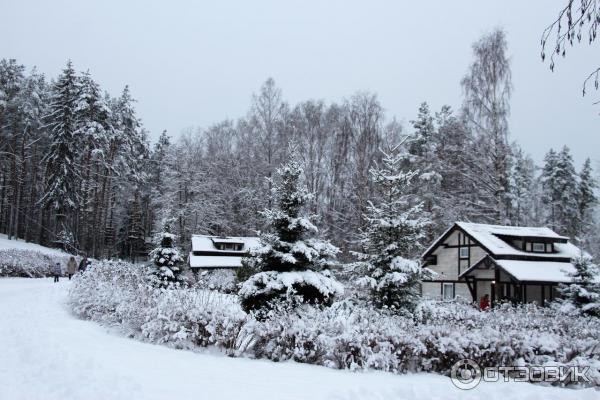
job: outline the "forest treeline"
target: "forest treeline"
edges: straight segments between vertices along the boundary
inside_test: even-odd
[[[127,86],[117,98],[102,90],[89,73],[79,73],[69,61],[60,75],[51,81],[35,69],[29,71],[15,60],[0,60],[0,233],[48,245],[60,246],[96,257],[135,257],[146,252],[148,238],[161,229],[162,222],[168,219],[185,249],[192,234],[252,235],[265,228],[259,213],[271,204],[271,175],[286,158],[288,143],[294,142],[302,159],[305,183],[312,194],[310,211],[320,216],[321,233],[345,252],[356,249],[369,203],[381,195],[372,184],[368,172],[382,162],[382,149],[400,145],[406,170],[418,170],[410,195],[420,202],[431,223],[427,227],[426,238],[431,239],[457,220],[518,225],[545,225],[570,237],[597,255],[596,181],[589,158],[577,172],[569,148],[549,149],[543,164],[538,166],[510,136],[509,121],[512,84],[504,31],[496,29],[473,44],[473,60],[460,84],[464,100],[456,109],[446,106],[432,111],[426,102],[415,106],[414,118],[406,126],[386,114],[375,93],[358,92],[336,103],[313,99],[290,105],[273,79],[268,79],[252,97],[248,113],[236,120],[224,120],[206,128],[188,129],[174,140],[164,131],[153,145],[135,110],[133,98]]]

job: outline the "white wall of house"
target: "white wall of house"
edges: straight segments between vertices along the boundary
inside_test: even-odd
[[[464,281],[459,282],[458,276],[473,264],[481,259],[487,254],[485,250],[475,244],[467,237],[458,230],[454,230],[442,244],[441,242],[432,255],[437,256],[437,263],[427,266],[437,274],[433,282],[423,282],[423,295],[432,298],[440,299],[443,292],[443,281],[453,281],[455,295],[471,301],[472,297],[467,285]],[[469,249],[468,257],[464,258],[459,258],[460,244]],[[445,244],[451,247],[444,247]]]

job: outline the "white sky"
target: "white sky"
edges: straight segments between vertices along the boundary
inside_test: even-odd
[[[246,114],[251,96],[269,76],[273,77],[291,104],[311,98],[338,101],[360,89],[376,92],[390,119],[393,115],[406,123],[415,117],[420,102],[427,100],[435,111],[445,103],[457,108],[461,101],[460,81],[472,59],[471,44],[484,33],[501,25],[507,30],[512,66],[514,90],[510,123],[511,135],[539,162],[550,147],[570,146],[579,165],[586,156],[600,161],[598,126],[600,106],[591,104],[600,98],[600,92],[591,91],[584,99],[581,95],[581,85],[584,79],[600,62],[594,55],[596,47],[584,44],[571,50],[566,59],[560,59],[553,74],[540,59],[539,37],[566,0],[443,1],[317,1],[307,0],[269,1],[128,1],[0,0],[0,58],[14,58],[29,67],[34,66],[51,77],[56,76],[70,57],[78,70],[90,70],[95,79],[115,97],[127,83],[138,100],[137,111],[154,138],[165,128],[173,137],[189,126],[206,126],[226,118],[237,118]]]

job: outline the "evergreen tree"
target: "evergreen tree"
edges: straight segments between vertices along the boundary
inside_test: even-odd
[[[570,276],[572,280],[570,284],[561,284],[559,288],[563,304],[574,306],[579,309],[584,313],[590,315],[600,317],[600,281],[598,280],[600,276],[600,270],[588,255],[583,255],[572,260],[575,270]]]
[[[314,224],[315,216],[306,214],[306,206],[311,196],[301,181],[303,170],[300,164],[298,153],[291,147],[289,161],[277,170],[278,180],[271,183],[274,208],[261,212],[272,232],[261,234],[261,247],[252,251],[250,257],[244,260],[244,265],[257,272],[242,284],[239,294],[242,305],[247,311],[268,308],[275,302],[285,301],[292,305],[305,302],[323,304],[330,304],[334,297],[343,292],[343,288],[331,275],[328,268],[334,265],[332,260],[339,250],[328,242],[314,237],[319,232]]]
[[[526,226],[534,224],[534,216],[532,215],[534,208],[534,197],[536,194],[534,189],[535,167],[533,160],[529,156],[525,155],[523,151],[518,145],[514,144],[514,164],[511,173],[511,186],[513,190],[511,194],[513,204],[511,208],[512,210],[511,221],[517,226]]]
[[[443,222],[443,210],[441,206],[441,198],[440,193],[442,177],[442,169],[440,161],[436,154],[437,146],[437,135],[434,123],[434,119],[431,115],[427,103],[422,103],[419,109],[417,119],[411,122],[415,130],[414,134],[408,144],[408,149],[411,156],[411,161],[408,167],[418,171],[417,179],[420,184],[415,185],[415,192],[422,199],[424,212],[428,214],[433,223],[429,224],[425,230],[426,234],[425,241],[432,241],[436,235],[436,226],[444,226]]]
[[[150,180],[153,187],[152,188],[158,195],[162,195],[164,189],[163,184],[165,166],[165,162],[168,150],[170,146],[170,137],[168,136],[166,131],[163,131],[159,137],[154,147],[150,158],[151,162]]]
[[[146,174],[143,170],[144,162],[149,155],[146,131],[141,127],[141,123],[137,116],[133,105],[135,101],[131,94],[128,86],[126,86],[118,100],[116,101],[114,113],[116,117],[117,136],[116,140],[125,151],[122,152],[120,157],[121,165],[127,172],[126,176],[134,183],[140,183],[146,179]]]
[[[410,188],[413,178],[417,175],[416,171],[403,172],[401,166],[403,158],[396,147],[384,154],[381,168],[373,168],[370,172],[372,180],[378,191],[377,203],[370,202],[365,216],[366,226],[361,233],[361,241],[362,253],[356,253],[360,261],[355,264],[355,270],[365,275],[358,280],[359,285],[368,287],[371,291],[373,301],[377,306],[398,311],[410,311],[414,309],[419,297],[419,284],[422,278],[429,275],[429,270],[422,269],[420,263],[413,259],[421,248],[421,243],[429,221],[424,215],[421,204],[410,197]]]
[[[546,156],[541,178],[543,187],[543,201],[547,209],[546,222],[554,230],[558,232],[569,236],[573,238],[578,234],[578,227],[580,223],[577,176],[569,149],[566,146],[558,153],[551,149]]]
[[[581,223],[581,230],[586,232],[586,227],[593,217],[593,209],[597,205],[598,200],[594,190],[599,186],[593,176],[590,158],[587,158],[579,175],[578,191],[579,207],[579,212]]]
[[[121,255],[128,258],[134,262],[143,249],[145,237],[145,233],[142,219],[143,219],[140,201],[139,191],[135,191],[134,196],[130,201],[127,208],[125,218],[120,233],[119,241],[122,246]]]
[[[542,191],[542,201],[546,209],[546,214],[543,221],[550,226],[553,230],[557,230],[557,208],[559,207],[558,200],[560,196],[560,188],[556,177],[557,171],[558,155],[554,149],[550,149],[544,159],[544,164],[541,175]]]
[[[108,139],[112,132],[112,127],[110,123],[110,109],[103,96],[98,85],[87,71],[79,78],[80,86],[79,99],[76,106],[77,121],[75,137],[78,156],[77,160],[81,174],[81,184],[80,191],[82,199],[82,206],[79,215],[81,219],[80,224],[80,232],[81,242],[84,246],[89,248],[93,240],[93,236],[97,234],[94,224],[95,214],[94,206],[95,200],[94,195],[98,190],[99,180],[95,172],[105,166],[105,158],[108,151]]]
[[[457,221],[464,220],[482,220],[478,206],[475,187],[478,183],[477,175],[469,165],[467,153],[472,150],[472,134],[467,128],[464,121],[454,115],[452,109],[448,106],[444,106],[436,115],[435,120],[437,129],[435,136],[435,153],[434,158],[439,166],[437,170],[441,175],[439,191],[436,195],[436,199],[440,204],[441,212],[439,225],[433,229],[443,229]],[[435,234],[442,234],[440,230]]]
[[[49,150],[44,159],[46,166],[46,190],[40,201],[44,206],[52,206],[56,213],[57,219],[57,226],[62,232],[57,238],[59,239],[71,233],[65,224],[66,214],[70,213],[80,205],[81,198],[78,190],[79,176],[75,163],[76,151],[76,144],[75,131],[77,127],[77,114],[76,110],[80,90],[79,83],[70,60],[53,87],[48,119],[51,132],[51,142]]]
[[[155,274],[159,278],[162,285],[168,285],[169,283],[182,281],[180,275],[182,271],[181,265],[183,260],[178,249],[173,245],[176,237],[171,231],[170,222],[165,222],[162,232],[158,236],[158,246],[150,252],[150,256],[156,268]]]
[[[415,130],[413,139],[409,142],[408,146],[410,154],[420,157],[425,156],[429,151],[428,143],[430,143],[433,139],[435,128],[428,104],[424,101],[420,106],[418,112],[417,119],[410,122]]]

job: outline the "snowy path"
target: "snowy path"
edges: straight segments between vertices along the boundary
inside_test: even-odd
[[[293,363],[275,363],[267,361],[228,358],[218,355],[200,354],[147,344],[115,335],[91,322],[79,320],[70,315],[64,303],[69,283],[63,279],[59,284],[53,284],[50,279],[0,279],[0,400],[71,399],[179,399],[262,399],[310,399],[447,399],[459,398],[472,399],[599,399],[600,393],[591,389],[582,391],[540,387],[524,383],[508,383],[482,384],[472,391],[461,391],[453,387],[449,379],[438,375],[424,374],[399,376],[385,373],[355,373]]]

